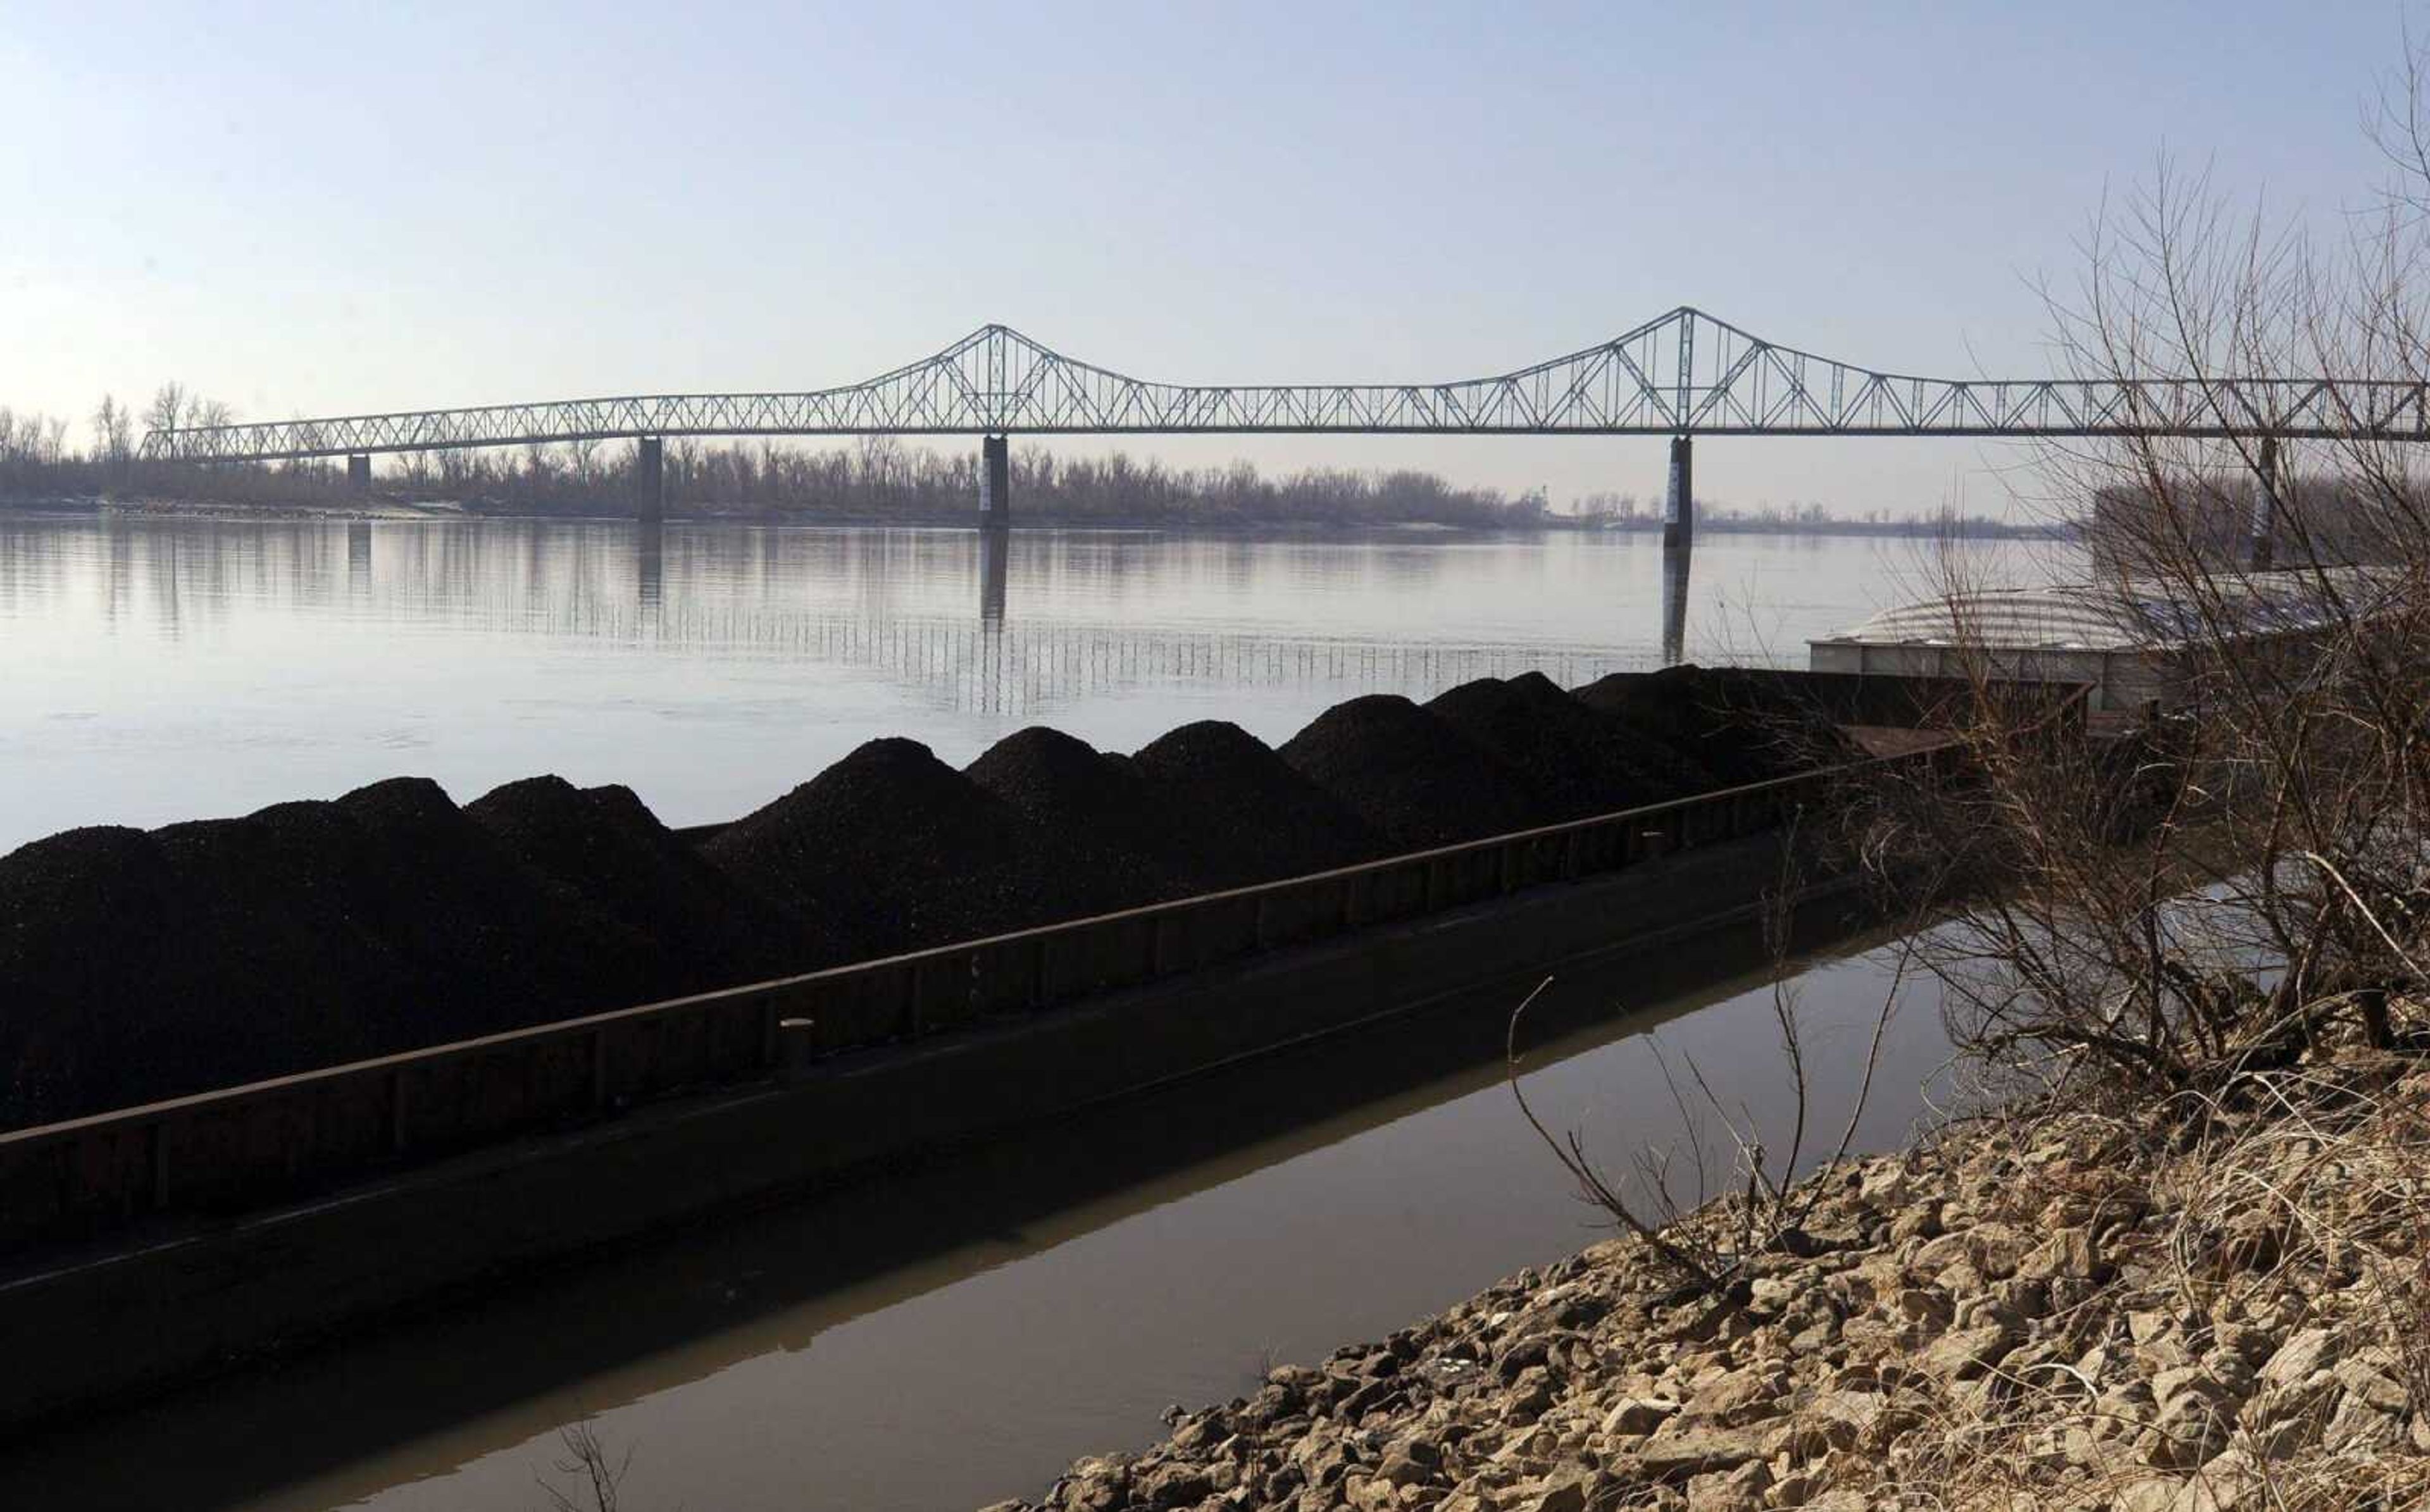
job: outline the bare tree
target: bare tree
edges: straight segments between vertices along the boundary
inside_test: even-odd
[[[1932,955],[1959,1039],[1999,1064],[2197,1106],[2250,1071],[2292,1063],[2340,1022],[2385,1044],[2388,994],[2421,988],[2430,885],[2430,501],[2414,444],[2380,434],[2386,381],[2430,380],[2430,326],[2417,273],[2430,254],[2430,155],[2422,151],[2422,57],[2416,52],[2381,115],[2400,180],[2329,245],[2163,160],[2144,188],[2105,208],[2090,228],[2082,280],[2050,298],[2058,349],[2073,375],[2105,384],[2191,379],[2220,440],[2154,432],[2048,449],[2043,462],[2060,509],[2089,544],[2097,580],[2084,590],[2164,683],[2171,718],[2114,724],[2091,740],[2043,739],[2025,705],[1994,694],[2024,669],[1970,612],[1982,597],[1953,559],[1939,590],[1978,696],[1962,727],[1973,782],[1884,797],[1871,841],[1877,872],[1952,916]],[[2352,439],[2296,444],[2270,434],[2269,392],[2243,379],[2322,374],[2322,401]]]
[[[147,429],[157,431],[176,430],[185,424],[188,402],[187,392],[182,384],[173,380],[160,385],[143,414],[142,421]]]
[[[552,1462],[557,1474],[573,1479],[576,1490],[571,1494],[536,1476],[536,1481],[548,1502],[548,1512],[619,1512],[622,1486],[629,1470],[633,1451],[628,1447],[622,1458],[613,1458],[592,1422],[587,1419],[561,1429],[558,1436],[566,1456]]]

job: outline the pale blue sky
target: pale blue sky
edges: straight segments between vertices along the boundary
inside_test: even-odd
[[[2257,4],[1360,6],[129,5],[4,0],[0,28],[0,402],[84,417],[104,390],[139,397],[171,375],[258,417],[652,390],[821,387],[874,374],[995,319],[1107,367],[1176,381],[1431,380],[1502,370],[1598,341],[1684,302],[1805,348],[1905,372],[2037,373],[2049,323],[2030,281],[2072,275],[2075,240],[2105,191],[2144,175],[2160,148],[2215,161],[2220,179],[2323,217],[2364,200],[2377,169],[2358,128],[2362,104],[2401,45],[2397,4]],[[1711,440],[1698,450],[1700,493],[1739,502],[1817,497],[1843,509],[2003,503],[1993,470],[2015,455],[1979,444]],[[1657,490],[1659,441],[1308,438],[1126,443],[1183,462],[1413,464],[1507,488]]]

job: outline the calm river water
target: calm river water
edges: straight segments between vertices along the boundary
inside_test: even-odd
[[[1018,532],[1000,559],[967,532],[670,525],[656,540],[624,524],[437,521],[274,523],[0,517],[0,848],[77,822],[159,822],[320,794],[404,772],[437,776],[460,800],[534,771],[630,785],[674,823],[728,818],[766,800],[869,737],[908,733],[959,763],[1022,724],[1044,722],[1124,751],[1188,719],[1223,716],[1278,741],[1332,701],[1371,690],[1425,696],[1472,676],[1540,668],[1568,685],[1664,658],[1660,549],[1644,536],[1187,539],[1141,533]],[[1073,1456],[1149,1442],[1160,1408],[1245,1393],[1266,1364],[1378,1336],[1599,1236],[1473,1045],[1425,1022],[1267,1062],[873,1187],[656,1245],[0,1454],[0,1505],[483,1512],[544,1506],[559,1426],[588,1415],[631,1466],[626,1512],[953,1508],[1040,1490]],[[1549,1122],[1580,1125],[1609,1158],[1679,1132],[1642,1030],[1698,1058],[1723,1101],[1777,1112],[1780,1073],[1759,951],[1739,940],[1624,971],[1610,994],[1628,1014],[1535,1052],[1530,1090]],[[1850,539],[1712,536],[1699,545],[1687,608],[1689,656],[1802,663],[1804,640],[1899,597],[1922,569],[1908,545]],[[1871,1017],[1892,983],[1885,946],[1797,975],[1822,1084],[1818,1125],[1845,1119]],[[1928,1001],[1901,1013],[1859,1143],[1883,1148],[1907,1131],[1945,1051]],[[2038,546],[2008,577],[2065,570]]]
[[[1540,668],[1567,685],[1661,661],[1664,590],[1658,542],[1644,535],[1187,538],[1142,532],[1014,531],[1000,560],[970,531],[670,525],[655,537],[629,523],[459,520],[252,522],[0,514],[0,849],[75,823],[156,823],[241,811],[407,773],[437,778],[460,801],[536,772],[631,786],[670,823],[705,822],[746,813],[871,737],[907,734],[958,765],[1024,723],[1050,723],[1108,749],[1133,750],[1178,723],[1220,716],[1277,742],[1330,704],[1365,690],[1426,696],[1473,676]],[[1804,640],[1857,619],[1916,576],[1918,542],[1845,538],[1712,535],[1698,544],[1685,608],[1689,656],[1804,663]]]

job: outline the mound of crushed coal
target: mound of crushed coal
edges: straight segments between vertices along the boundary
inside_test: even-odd
[[[571,891],[649,944],[656,957],[648,980],[633,983],[631,1002],[688,994],[819,969],[859,955],[857,945],[831,927],[824,933],[733,880],[664,825],[629,789],[617,784],[581,789],[552,774],[503,785],[464,808],[464,813],[523,864]]]
[[[1834,734],[1809,708],[1783,691],[1777,679],[1689,665],[1642,673],[1614,673],[1576,690],[1578,701],[1665,743],[1683,756],[1710,771],[1722,785],[1740,785],[1788,775],[1814,765],[1820,756],[1839,746]]]
[[[1263,742],[1228,722],[1206,721],[1178,727],[1139,750],[1133,761],[1151,790],[1165,828],[1169,863],[1183,872],[1199,889],[1211,890],[1312,873],[1378,857],[1392,848],[1353,811],[1290,765]]]
[[[10,1061],[31,1060],[47,1093],[36,1119],[73,1116],[621,1005],[653,962],[645,942],[506,853],[427,780],[397,778],[334,801],[279,805],[244,818],[175,824],[141,837],[126,831],[78,831],[25,848],[0,862],[0,912],[12,922],[0,972]],[[56,1046],[74,1038],[74,1068],[61,1073]]]
[[[409,1044],[465,1035],[631,1003],[634,978],[645,972],[650,953],[643,942],[566,889],[524,867],[427,779],[399,778],[356,789],[330,806],[357,827],[360,849],[319,858],[324,871],[301,870],[298,884],[318,888],[324,875],[346,889],[346,911],[398,962],[419,1001],[402,1028]]]
[[[91,827],[62,832],[0,856],[0,1129],[51,1122],[95,1110],[92,1094],[142,1055],[142,1028],[154,1005],[149,990],[171,893],[167,866],[151,836],[127,827]]]
[[[1424,706],[1469,739],[1503,758],[1525,777],[1547,812],[1565,820],[1663,802],[1718,786],[1712,773],[1662,741],[1633,729],[1628,723],[1595,710],[1537,672],[1507,679],[1481,678],[1448,690]]]
[[[1521,772],[1426,710],[1397,695],[1374,693],[1334,706],[1278,749],[1283,761],[1330,793],[1398,850],[1421,849],[1531,827],[1554,819]]]
[[[773,899],[819,928],[858,939],[871,954],[884,955],[1009,930],[1035,921],[1042,883],[1027,827],[1011,806],[936,758],[925,745],[898,737],[869,741],[807,783],[727,827],[701,849],[703,856],[748,889]]]
[[[1104,754],[1070,735],[1034,725],[1006,737],[963,770],[970,782],[1006,803],[1028,826],[1042,872],[1036,922],[1081,917],[1136,906],[1193,891],[1190,878],[1173,866],[1168,811],[1128,758]]]

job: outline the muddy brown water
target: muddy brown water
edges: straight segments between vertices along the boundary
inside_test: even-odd
[[[531,1280],[481,1301],[262,1367],[0,1452],[0,1506],[221,1508],[292,1512],[359,1506],[411,1512],[544,1508],[562,1426],[588,1418],[617,1454],[631,1454],[625,1509],[950,1509],[1040,1491],[1076,1455],[1146,1445],[1167,1404],[1201,1404],[1247,1392],[1270,1362],[1319,1359],[1336,1345],[1385,1335],[1525,1266],[1554,1259],[1604,1234],[1520,1119],[1492,1054],[1500,1024],[1417,1019],[1107,1107],[987,1150],[936,1158],[845,1193],[702,1230]],[[1559,1034],[1526,1053],[1528,1095],[1556,1127],[1575,1124],[1616,1164],[1635,1143],[1677,1140],[1681,1124],[1645,1036],[1652,1028],[1673,1064],[1692,1055],[1725,1102],[1763,1108],[1768,1139],[1786,1143],[1772,993],[1759,943],[1742,932],[1610,969],[1596,985],[1628,1012]],[[1895,948],[1877,944],[1801,966],[1789,979],[1823,1075],[1812,1122],[1827,1144],[1846,1119],[1873,1016],[1895,974]],[[1947,1052],[1928,995],[1907,984],[1856,1142],[1885,1148],[1910,1131]]]

